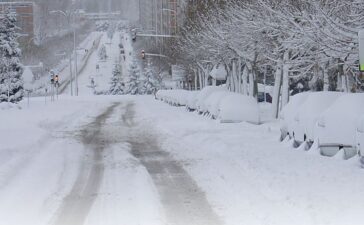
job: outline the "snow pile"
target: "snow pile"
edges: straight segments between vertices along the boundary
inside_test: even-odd
[[[331,106],[339,97],[344,94],[340,92],[317,92],[315,93],[309,93],[307,98],[305,102],[299,107],[296,115],[291,115],[295,117],[294,118],[293,128],[294,136],[295,140],[300,142],[307,141],[314,142],[314,129],[318,119],[321,113]]]
[[[231,93],[223,98],[219,106],[219,118],[221,122],[235,123],[238,122],[247,122],[255,124],[259,124],[260,122],[259,111],[259,107],[257,102],[255,98],[235,93]]]
[[[21,106],[17,104],[9,102],[0,102],[0,110],[4,110],[15,109],[21,109]]]
[[[355,146],[356,141],[355,139],[357,126],[360,118],[364,113],[364,94],[347,94],[341,97],[330,107],[323,113],[322,113],[318,122],[317,131],[317,137],[319,140],[319,144],[322,145],[332,144],[341,145]]]

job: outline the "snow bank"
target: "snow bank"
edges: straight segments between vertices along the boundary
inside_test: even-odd
[[[10,103],[6,102],[2,102],[1,104],[0,102],[0,110],[4,110],[15,109],[19,109],[17,110],[21,109],[21,106],[17,104],[12,103],[8,102]]]
[[[292,126],[295,140],[301,142],[306,140],[312,142],[314,141],[314,129],[318,119],[321,113],[331,106],[339,97],[344,94],[340,92],[316,92],[314,93],[309,93],[307,97],[305,102],[299,107],[296,115],[294,115],[294,120]]]
[[[321,115],[318,122],[317,131],[317,137],[319,141],[320,146],[329,145],[340,146],[338,145],[356,146],[356,132],[359,120],[362,115],[364,115],[364,94],[362,93],[360,94],[346,94],[341,97],[330,107],[323,113]]]
[[[257,102],[255,98],[235,93],[231,93],[223,98],[219,106],[219,118],[221,122],[229,122],[227,123],[236,122],[247,122],[255,124],[259,124],[260,122],[259,111],[259,107]]]

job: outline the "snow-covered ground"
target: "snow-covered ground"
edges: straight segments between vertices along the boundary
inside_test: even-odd
[[[346,161],[340,159],[321,157],[318,152],[295,150],[290,142],[279,142],[279,122],[267,120],[269,105],[261,105],[262,126],[245,123],[225,124],[186,111],[184,107],[173,107],[156,100],[151,96],[94,96],[87,86],[90,82],[89,77],[95,75],[96,83],[100,89],[107,89],[114,60],[118,59],[119,34],[115,34],[111,45],[107,47],[111,54],[110,60],[100,65],[100,77],[96,77],[97,54],[93,53],[80,77],[80,97],[72,97],[66,92],[54,102],[40,98],[31,98],[29,108],[25,99],[21,104],[21,110],[15,108],[0,110],[0,224],[13,225],[82,225],[187,225],[239,225],[243,224],[256,225],[314,224],[321,225],[361,224],[364,198],[364,175],[357,158]],[[133,49],[130,42],[124,44],[127,53]],[[105,34],[100,43],[108,42]]]
[[[318,153],[294,150],[289,143],[279,143],[279,127],[277,122],[269,122],[259,126],[245,123],[237,124],[222,124],[193,113],[186,112],[184,108],[171,107],[150,97],[124,97],[94,96],[74,98],[62,96],[59,101],[45,105],[44,98],[33,98],[28,109],[24,101],[22,110],[14,109],[0,111],[0,143],[0,220],[5,224],[61,224],[56,216],[62,213],[62,206],[71,193],[75,192],[75,182],[85,168],[95,164],[86,164],[92,155],[89,148],[80,137],[84,132],[88,133],[95,129],[89,126],[112,105],[118,104],[100,128],[100,134],[111,143],[103,151],[103,163],[102,176],[89,210],[84,216],[84,224],[168,224],[170,213],[166,207],[165,194],[152,170],[148,167],[148,163],[133,152],[130,138],[139,137],[144,140],[147,134],[154,138],[162,150],[188,173],[206,198],[213,211],[219,218],[221,224],[361,224],[362,204],[364,200],[363,179],[364,174],[356,159],[348,161],[322,157]],[[186,205],[195,203],[186,200]],[[135,114],[130,122],[131,112]]]

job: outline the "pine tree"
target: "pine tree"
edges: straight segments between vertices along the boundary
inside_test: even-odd
[[[152,94],[157,90],[158,82],[158,81],[154,75],[154,74],[151,68],[147,68],[144,74],[143,84],[142,87],[142,91],[141,89],[142,94],[146,94],[148,95]]]
[[[132,60],[134,61],[130,64],[129,72],[128,70],[129,74],[128,80],[126,85],[127,89],[126,94],[128,94],[135,95],[140,94],[140,73],[136,60]]]
[[[19,29],[15,24],[16,22],[16,15],[12,13],[7,9],[4,16],[0,20],[0,102],[4,102],[8,101],[13,103],[17,103],[23,99],[24,93],[22,74],[23,74],[23,68],[20,62],[21,53],[17,39],[19,35],[16,30]]]
[[[120,65],[116,64],[115,65],[112,74],[111,82],[110,83],[111,85],[109,90],[109,94],[114,95],[120,95],[124,94],[125,85],[124,84],[122,81]]]
[[[106,49],[105,45],[102,45],[99,50],[98,53],[99,60],[103,61],[107,59],[108,56],[107,55]]]

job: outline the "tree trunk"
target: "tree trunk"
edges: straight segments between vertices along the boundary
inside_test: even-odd
[[[238,75],[237,73],[238,77],[238,87],[237,85],[238,89],[238,92],[241,93],[242,93],[242,76],[241,65],[242,67],[241,63],[241,59],[240,56],[238,60],[238,64],[237,67],[238,65],[237,71]]]
[[[289,97],[289,67],[290,69],[289,62],[289,52],[287,49],[284,54],[283,70],[282,87],[282,107],[284,107],[287,103],[288,105]]]
[[[251,63],[247,63],[247,68],[249,75],[249,96],[254,96],[254,76],[251,65],[249,64]]]
[[[232,91],[235,92],[237,91],[236,87],[237,85],[237,81],[236,77],[237,79],[236,61],[234,60],[232,60],[232,74],[231,78],[232,82]]]
[[[198,89],[198,75],[196,74],[196,70],[194,70],[194,82],[195,88],[194,88],[196,92]]]
[[[329,92],[329,85],[330,87],[329,80],[329,60],[324,66],[323,76],[324,76],[323,80],[324,82],[323,91],[327,92],[328,90]]]
[[[275,76],[275,80],[273,96],[272,103],[272,114],[273,118],[278,118],[279,112],[279,106],[280,94],[282,75],[282,62],[278,63]]]
[[[204,89],[203,88],[203,81],[202,77],[201,70],[199,67],[198,70],[199,84],[200,90]]]
[[[248,69],[246,65],[245,65],[243,70],[242,79],[243,80],[242,83],[242,91],[244,95],[248,95],[248,85],[247,81],[248,73]]]

